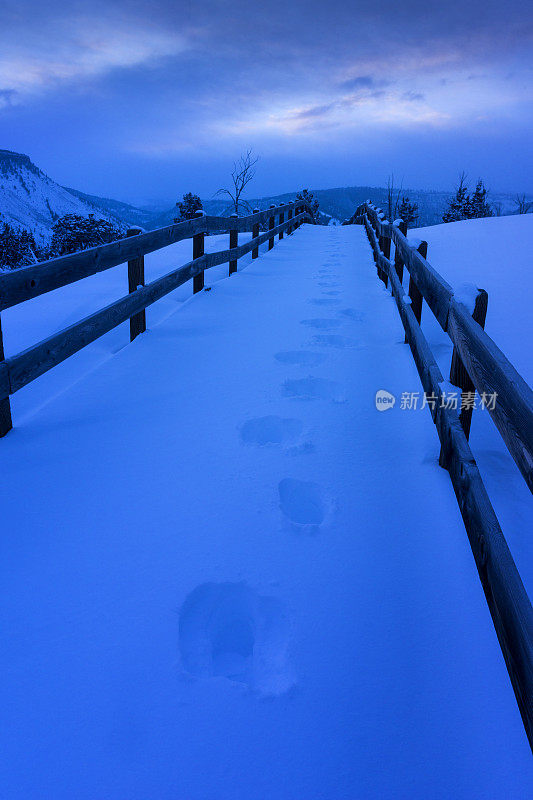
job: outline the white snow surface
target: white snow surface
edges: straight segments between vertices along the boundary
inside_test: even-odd
[[[422,228],[414,231],[428,241],[428,261],[454,288],[462,302],[469,301],[473,309],[474,290],[465,291],[465,282],[488,291],[488,307],[485,330],[531,387],[533,383],[533,315],[533,285],[531,279],[531,243],[533,239],[533,214],[463,221]],[[488,492],[530,597],[533,597],[533,505],[530,492],[488,413],[479,409],[473,413],[470,442]],[[449,337],[442,331],[429,309],[424,303],[422,326],[445,378],[449,377],[452,348]],[[408,286],[408,273],[404,273],[404,284]]]
[[[464,282],[454,287],[454,297],[456,301],[462,303],[472,315],[474,313],[476,300],[479,293],[479,287],[469,282]]]
[[[191,297],[189,283],[147,311],[149,331],[130,345],[125,324],[13,396],[14,430],[1,442],[5,465],[2,496],[2,704],[1,782],[3,799],[104,800],[357,800],[450,800],[520,800],[531,796],[533,769],[530,752],[448,474],[438,466],[439,443],[428,409],[376,411],[375,392],[417,392],[421,387],[394,302],[378,279],[362,226],[303,227],[254,262],[244,258],[237,274],[222,281],[228,265],[205,273],[210,290]],[[122,266],[3,313],[5,349],[11,354],[120,296],[128,283]],[[146,258],[148,280],[190,259],[190,241]],[[227,236],[206,239],[209,250],[227,247]]]

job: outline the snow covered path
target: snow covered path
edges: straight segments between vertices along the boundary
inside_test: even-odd
[[[530,798],[533,782],[531,756],[448,475],[438,467],[438,439],[427,410],[377,412],[375,391],[421,391],[394,302],[377,279],[362,227],[304,227],[230,279],[218,282],[34,413],[0,443],[6,472],[2,494],[2,725],[0,791],[1,800],[374,800],[395,799],[496,800]]]

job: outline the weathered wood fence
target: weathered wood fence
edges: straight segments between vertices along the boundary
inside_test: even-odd
[[[301,200],[263,210],[255,209],[253,214],[245,217],[223,217],[207,216],[200,210],[195,218],[147,232],[132,228],[124,239],[0,275],[0,311],[126,262],[128,266],[129,294],[14,356],[5,359],[0,323],[0,437],[13,428],[9,396],[126,320],[130,319],[130,341],[146,330],[145,308],[191,279],[195,293],[204,289],[204,270],[229,262],[229,275],[237,271],[237,260],[252,251],[252,258],[258,258],[260,245],[266,242],[271,250],[277,235],[281,240],[286,231],[289,235],[304,222],[313,222],[311,211]],[[192,260],[146,285],[144,279],[144,256],[188,237],[193,239]],[[229,232],[229,249],[208,254],[204,253],[204,239],[207,234]],[[238,233],[252,231],[252,239],[238,246]],[[261,227],[267,230],[260,234]]]
[[[533,492],[533,392],[516,370],[484,330],[488,298],[486,291],[479,288],[472,313],[455,295],[452,288],[427,261],[427,241],[412,247],[406,237],[407,227],[401,219],[394,223],[385,220],[383,212],[368,201],[357,208],[352,221],[364,225],[372,248],[378,275],[392,290],[424,391],[436,401],[429,406],[441,443],[440,464],[449,471],[481,581],[530,744],[533,750],[533,610],[484,485],[468,441],[472,409],[455,410],[446,403],[447,386],[421,328],[421,318],[424,300],[453,343],[450,382],[464,393],[477,390],[481,396],[496,395],[496,403],[487,407],[508,449],[529,487]],[[403,287],[404,267],[409,273],[408,296]],[[391,243],[395,246],[394,261],[391,260]]]

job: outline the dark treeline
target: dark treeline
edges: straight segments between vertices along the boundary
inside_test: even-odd
[[[119,239],[124,236],[126,228],[104,219],[95,218],[94,213],[87,216],[68,214],[57,219],[53,226],[50,243],[41,245],[37,244],[31,232],[16,229],[4,222],[0,228],[0,268],[11,269],[27,266],[41,261],[79,251]]]

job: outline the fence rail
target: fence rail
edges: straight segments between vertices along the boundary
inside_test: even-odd
[[[274,237],[283,238],[284,232],[291,233],[304,222],[313,221],[310,208],[299,200],[239,218],[206,216],[201,212],[196,218],[145,233],[133,228],[127,238],[0,275],[0,311],[128,261],[129,294],[14,356],[4,359],[1,329],[0,325],[0,436],[5,435],[12,427],[9,396],[120,324],[130,319],[130,340],[146,329],[144,314],[146,308],[192,278],[194,292],[202,290],[204,270],[229,262],[229,274],[235,273],[238,260],[251,251],[253,259],[258,256],[259,246],[268,241],[270,249],[274,244]],[[145,285],[144,280],[144,256],[171,244],[189,238],[193,238],[193,260]],[[230,233],[230,249],[206,254],[204,250],[204,238],[207,233]],[[253,239],[239,246],[237,233],[252,231]],[[266,228],[266,232],[259,233],[260,225]]]
[[[531,491],[533,491],[533,391],[503,353],[461,302],[454,297],[453,289],[417,250],[410,245],[406,237],[396,225],[381,220],[376,209],[368,204],[363,204],[365,211],[370,229],[369,237],[374,236],[373,249],[379,246],[379,240],[388,239],[394,242],[398,254],[420,293],[426,301],[442,328],[449,336],[474,386],[480,394],[497,394],[498,400],[494,408],[488,409],[504,441]],[[386,256],[380,251],[378,257],[380,261]],[[450,376],[453,384],[455,375]]]
[[[453,289],[426,260],[427,242],[412,247],[406,239],[406,223],[392,224],[384,219],[381,211],[368,202],[358,207],[352,221],[364,225],[371,245],[379,277],[391,287],[424,390],[437,399],[431,411],[441,443],[440,463],[449,471],[483,588],[529,741],[533,750],[533,609],[487,493],[469,444],[470,416],[446,407],[444,378],[420,326],[424,299],[454,346],[449,380],[463,392],[476,388],[480,394],[497,394],[497,402],[491,415],[529,488],[533,490],[533,393],[520,375],[483,329],[487,303],[487,292],[478,289],[473,315],[454,295]],[[409,297],[405,292],[403,284],[403,267],[409,272]],[[394,262],[390,259],[392,242],[395,246]]]

